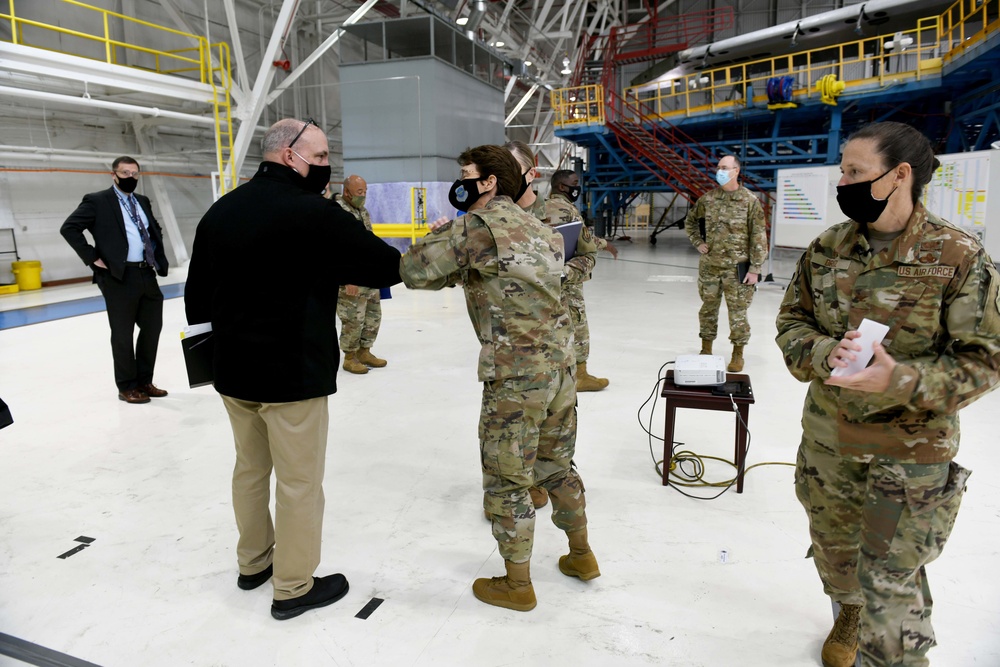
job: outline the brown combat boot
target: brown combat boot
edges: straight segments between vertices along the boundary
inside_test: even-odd
[[[840,612],[832,629],[822,647],[821,659],[824,667],[854,667],[858,649],[858,634],[860,605],[841,605]]]
[[[562,573],[568,576],[577,577],[585,581],[600,577],[600,572],[596,558],[589,546],[587,527],[583,529],[566,533],[569,540],[570,551],[568,555],[559,558],[559,568]]]
[[[548,502],[548,494],[547,490],[541,487],[531,487],[529,491],[534,508],[537,509],[544,507]]]
[[[737,373],[743,370],[744,364],[743,354],[744,346],[742,345],[734,345],[732,358],[727,367],[727,371],[733,373]]]
[[[601,391],[609,385],[609,380],[604,378],[600,378],[590,375],[587,371],[586,362],[577,364],[577,375],[576,380],[577,388],[577,392]]]
[[[699,354],[704,355],[712,355],[713,341],[711,340],[702,339],[702,346],[701,350]]]
[[[343,369],[354,374],[367,374],[370,368],[357,359],[357,352],[346,352],[343,364]]]
[[[518,611],[529,611],[535,607],[537,603],[534,591],[530,579],[530,560],[523,563],[515,563],[505,560],[507,576],[475,579],[472,589],[476,598],[488,604]]]
[[[371,353],[370,348],[363,348],[363,347],[358,350],[356,357],[358,361],[370,367],[379,368],[385,367],[388,364],[386,360],[378,358]]]

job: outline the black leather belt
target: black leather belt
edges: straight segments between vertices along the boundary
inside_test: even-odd
[[[144,268],[153,268],[149,263],[144,261],[134,262],[126,261],[124,265],[129,267]]]

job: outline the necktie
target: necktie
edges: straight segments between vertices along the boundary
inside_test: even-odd
[[[137,227],[144,247],[144,259],[153,268],[158,270],[155,258],[152,242],[148,232],[137,212],[137,208],[135,198],[130,193],[128,200],[130,207],[131,216]]]

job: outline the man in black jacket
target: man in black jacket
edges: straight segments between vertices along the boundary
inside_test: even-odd
[[[339,600],[349,589],[343,574],[313,577],[320,560],[324,496],[322,487],[328,431],[328,395],[335,393],[339,354],[335,321],[339,285],[350,284],[379,288],[399,283],[399,252],[372,234],[340,207],[320,196],[330,177],[327,136],[314,124],[286,118],[272,126],[264,136],[264,159],[253,179],[220,199],[205,214],[197,228],[185,291],[187,322],[213,324],[215,389],[221,394],[233,428],[237,456],[233,479],[233,500],[239,534],[237,550],[240,589],[251,590],[273,577],[272,617],[283,620]],[[277,280],[273,268],[279,264],[296,268],[294,285]],[[273,521],[269,509],[269,484],[272,467],[276,477],[276,515]]]
[[[138,183],[140,168],[136,160],[123,155],[112,162],[113,186],[106,190],[85,195],[81,203],[62,225],[60,232],[80,257],[93,271],[93,282],[98,285],[104,297],[111,330],[111,344],[119,399],[133,404],[148,403],[151,397],[163,397],[168,393],[152,384],[153,373],[162,323],[163,296],[155,276],[166,276],[168,267],[161,229],[153,215],[149,198],[134,193]],[[86,229],[93,237],[94,245],[89,244],[83,233]],[[136,324],[139,328],[138,340],[132,345]]]

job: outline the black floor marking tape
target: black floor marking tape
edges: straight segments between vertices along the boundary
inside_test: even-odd
[[[6,655],[28,664],[47,667],[100,667],[99,665],[52,650],[12,636],[0,633],[0,655]]]
[[[85,544],[89,544],[94,542],[96,538],[94,538],[83,536],[78,536],[74,541],[83,543]]]
[[[61,559],[65,559],[85,549],[89,545],[81,544],[68,551],[64,552],[65,553],[59,555],[57,558]]]
[[[379,598],[372,598],[365,606],[363,609],[356,614],[356,618],[366,619],[381,605],[384,600]]]

